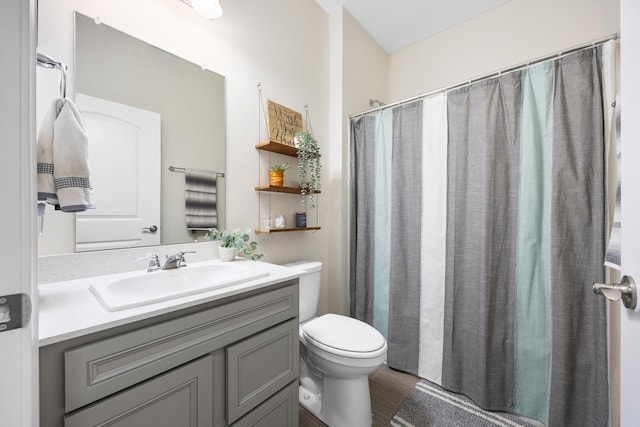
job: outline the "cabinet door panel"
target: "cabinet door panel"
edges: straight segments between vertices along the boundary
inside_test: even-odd
[[[143,426],[166,427],[203,427],[212,425],[212,398],[213,368],[211,356],[207,356],[145,382],[79,411],[72,415],[65,417],[65,427],[82,427],[107,425],[116,427],[138,427]]]
[[[235,423],[232,427],[298,427],[299,423],[298,404],[298,382],[294,381],[282,390]]]
[[[296,318],[256,335],[227,348],[228,379],[227,384],[227,406],[228,422],[232,423],[264,401],[269,397],[298,377],[298,351],[299,346],[298,331],[298,320]]]

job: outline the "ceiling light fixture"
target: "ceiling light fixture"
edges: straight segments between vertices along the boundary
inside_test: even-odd
[[[217,19],[221,17],[223,12],[220,4],[219,0],[192,0],[191,2],[194,10],[200,15],[206,18],[211,19]]]

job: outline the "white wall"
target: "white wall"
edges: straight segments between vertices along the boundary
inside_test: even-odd
[[[461,24],[392,54],[389,59],[389,101],[396,101],[465,81],[471,78],[498,71],[543,56],[615,33],[619,31],[619,0],[512,0],[507,3]]]
[[[258,106],[257,83],[262,82],[265,102],[268,98],[303,113],[305,104],[309,105],[313,129],[324,154],[323,159],[329,159],[329,16],[312,0],[222,0],[224,16],[214,22],[202,18],[180,0],[39,0],[39,50],[70,65],[68,93],[73,96],[73,14],[75,10],[91,17],[98,17],[106,24],[192,62],[202,64],[226,77],[227,139],[227,228],[258,227],[258,194],[254,189],[259,180],[259,174],[266,174],[266,167],[259,168],[259,154],[254,147],[258,140]],[[330,268],[327,261],[328,246],[326,212],[330,195],[326,191],[321,195],[320,212],[320,225],[323,229],[317,232],[296,232],[257,236],[261,250],[266,254],[265,260],[278,263],[304,258],[323,261]],[[51,99],[57,96],[57,72],[39,68],[37,80],[37,115],[40,120]],[[326,173],[323,181],[326,186],[329,178]],[[74,221],[70,214],[64,221]],[[321,309],[326,311],[326,297]],[[45,227],[56,225],[45,221]],[[324,277],[326,290],[328,273]],[[325,171],[329,170],[325,160]],[[299,204],[295,201],[291,209]]]

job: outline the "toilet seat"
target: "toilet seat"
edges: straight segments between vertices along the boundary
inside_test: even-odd
[[[325,314],[302,325],[302,335],[306,342],[316,348],[335,355],[356,359],[366,359],[375,358],[386,353],[387,347],[386,340],[375,328],[361,321],[345,316],[334,314]]]

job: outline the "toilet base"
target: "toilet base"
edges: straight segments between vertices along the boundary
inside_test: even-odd
[[[319,418],[319,416],[322,404],[321,395],[311,392],[305,387],[301,384],[299,387],[299,401],[300,405],[317,417]]]
[[[323,381],[323,392],[321,396],[307,390],[304,386],[300,386],[299,393],[299,401],[302,406],[326,424],[332,427],[370,427],[372,422],[370,395],[368,376],[356,378],[341,379],[324,376]]]

